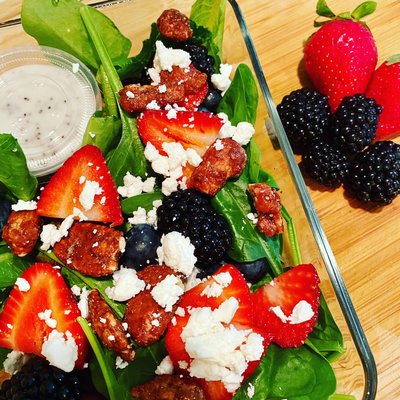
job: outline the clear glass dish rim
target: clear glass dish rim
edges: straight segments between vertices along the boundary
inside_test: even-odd
[[[364,374],[364,389],[363,400],[372,400],[376,399],[378,376],[374,358],[363,329],[343,279],[341,272],[320,221],[295,158],[273,100],[252,39],[249,32],[244,16],[236,0],[226,0],[231,6],[238,23],[261,91],[280,146],[307,219],[323,260],[337,299],[363,366]],[[131,2],[135,0],[100,0],[89,5],[99,8]],[[21,20],[17,18],[0,23],[0,28],[21,24]]]

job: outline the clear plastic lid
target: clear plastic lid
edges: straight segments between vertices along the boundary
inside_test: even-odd
[[[0,98],[2,99],[0,107],[0,133],[12,133],[18,140],[26,156],[29,169],[35,176],[44,176],[56,171],[65,160],[80,147],[87,123],[92,114],[101,107],[101,98],[95,78],[89,69],[75,57],[63,51],[49,47],[41,46],[31,46],[14,49],[0,54]]]

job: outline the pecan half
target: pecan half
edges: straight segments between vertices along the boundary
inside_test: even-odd
[[[93,329],[103,344],[109,349],[113,351],[123,359],[128,362],[132,361],[135,356],[135,352],[126,336],[126,333],[121,321],[117,318],[111,308],[110,308],[97,290],[92,290],[88,296],[88,304],[89,314],[88,319],[90,322]]]
[[[185,41],[191,38],[193,33],[190,27],[190,22],[189,18],[179,11],[175,9],[166,9],[160,16],[157,21],[157,25],[160,32],[162,36],[169,39],[173,41]]]
[[[123,236],[122,232],[106,226],[87,222],[75,222],[69,230],[68,236],[60,240],[54,247],[54,252],[61,262],[78,271],[83,274],[95,277],[105,276],[111,274],[118,269],[118,261],[121,256],[120,241]]]
[[[21,211],[12,211],[9,216],[7,223],[3,228],[2,238],[7,243],[14,254],[20,257],[24,257],[32,251],[39,237],[42,224],[42,221],[35,210],[23,210]]]

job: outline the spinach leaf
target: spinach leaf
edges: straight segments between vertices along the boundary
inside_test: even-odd
[[[117,186],[123,185],[123,178],[128,171],[134,175],[144,177],[147,169],[147,162],[144,155],[144,148],[137,131],[136,120],[128,116],[121,108],[118,103],[119,111],[122,123],[122,134],[120,142],[112,153],[107,159],[108,167],[112,175]],[[90,12],[90,7],[80,9],[81,15],[90,37],[94,44],[117,101],[119,98],[119,91],[123,86],[110,58],[108,51],[98,31]]]
[[[162,200],[164,196],[161,192],[155,192],[151,193],[145,193],[135,196],[121,200],[121,204],[122,212],[126,215],[132,214],[135,211],[140,207],[144,207],[148,213],[153,207],[153,202],[157,200]]]
[[[21,275],[26,268],[27,268],[34,263],[26,257],[22,258],[15,256],[7,246],[0,246],[0,288],[6,288],[12,286],[15,282],[17,278]]]
[[[110,150],[115,147],[118,142],[121,132],[121,120],[113,116],[108,115],[104,116],[100,112],[96,112],[90,119],[86,128],[82,143],[82,145],[90,144],[97,146],[105,155]]]
[[[240,64],[237,68],[233,79],[230,86],[223,97],[218,107],[218,111],[227,114],[232,125],[236,125],[242,121],[246,121],[254,125],[256,120],[258,101],[259,98],[257,86],[250,68],[244,64]]]
[[[9,193],[11,198],[25,200],[25,201],[32,200],[35,196],[38,183],[36,178],[30,174],[27,165],[25,156],[16,138],[15,138],[10,134],[3,133],[5,134],[0,134],[0,182],[6,188]]]
[[[7,349],[0,347],[0,364],[2,367],[5,360],[7,357],[8,353],[12,352],[11,351],[10,349]]]
[[[214,65],[215,71],[219,72],[219,68],[221,63],[221,49],[214,41],[214,39],[210,31],[206,28],[202,26],[198,26],[195,22],[191,21],[190,25],[193,32],[192,41],[197,44],[202,45],[206,47],[207,51],[210,56],[214,57]]]
[[[29,0],[24,0],[22,5],[21,18],[23,27],[25,31],[36,39],[40,45],[44,45],[54,47],[65,51],[75,56],[92,69],[97,70],[100,64],[99,58],[82,21],[80,15],[80,10],[86,8],[103,40],[114,65],[123,64],[129,54],[131,43],[129,39],[122,35],[118,29],[110,19],[94,8],[88,6],[77,0],[61,0],[57,1]]]
[[[210,33],[209,41],[213,45],[208,46],[209,54],[215,57],[218,62],[222,59],[222,48],[224,29],[226,2],[225,0],[196,0],[191,9],[190,18],[197,26],[206,28]],[[199,36],[195,29],[195,37]]]
[[[343,354],[344,354],[346,350],[342,334],[335,321],[327,305],[325,298],[321,295],[320,299],[319,316],[312,332],[308,336],[306,343],[325,357],[328,361],[333,362]]]
[[[253,374],[247,382],[252,384],[256,390],[252,400],[276,400],[280,399],[295,400],[327,400],[329,396],[335,392],[336,384],[335,376],[332,368],[328,361],[321,356],[305,346],[297,348],[283,349],[278,346],[271,344],[268,348],[265,356]],[[249,384],[245,383],[234,397],[234,400],[241,400],[248,399],[247,390]]]
[[[123,394],[130,394],[130,390],[133,386],[144,383],[154,377],[156,368],[167,354],[164,343],[165,342],[161,341],[149,346],[137,348],[135,358],[128,366],[123,369],[116,369],[115,364],[116,357],[114,353],[108,350],[103,350],[104,356],[103,360],[114,375],[118,385]],[[105,396],[107,392],[106,385],[99,362],[99,360],[92,360],[90,363],[90,368],[92,380],[97,390]]]
[[[108,116],[113,116],[118,118],[119,114],[116,96],[114,94],[112,86],[108,77],[102,65],[101,64],[97,74],[97,81],[101,88],[104,105],[103,113]]]

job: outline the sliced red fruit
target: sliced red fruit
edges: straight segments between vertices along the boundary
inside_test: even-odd
[[[43,342],[54,329],[63,333],[70,332],[78,347],[78,358],[74,365],[78,368],[82,368],[87,359],[89,347],[85,334],[76,319],[81,315],[74,296],[59,272],[49,264],[36,263],[24,271],[21,277],[29,283],[30,288],[26,291],[21,291],[19,286],[15,286],[11,291],[0,317],[0,347],[16,350],[41,356]],[[46,310],[51,310],[50,318],[54,319],[57,323],[55,328],[50,327],[44,320],[39,318],[39,314]]]
[[[185,293],[180,300],[179,307],[185,311],[183,317],[178,309],[174,322],[170,323],[168,327],[165,340],[167,350],[176,369],[184,374],[188,372],[179,368],[180,362],[184,361],[190,365],[191,359],[185,348],[185,344],[181,337],[183,330],[188,323],[190,317],[189,310],[195,308],[209,307],[212,311],[216,309],[227,300],[233,297],[238,301],[239,306],[230,323],[234,325],[236,329],[250,329],[264,337],[263,345],[265,349],[269,344],[270,340],[269,336],[264,334],[264,331],[256,327],[254,323],[254,316],[252,298],[248,285],[240,272],[232,265],[228,264],[221,267],[214,275]],[[203,379],[199,379],[205,391],[208,400],[218,400],[231,399],[234,394],[227,391],[223,383],[219,381],[207,381]],[[219,274],[230,274],[231,280],[228,285],[222,284],[222,290],[216,298],[214,295],[206,296],[213,293],[212,286],[221,281],[216,278]],[[243,375],[243,381],[252,373],[259,363],[260,360],[249,362],[247,369]]]
[[[178,106],[186,108],[186,110],[191,111],[197,109],[198,107],[203,101],[207,95],[208,91],[208,83],[207,83],[201,87],[196,93],[187,95],[183,101],[177,103]]]
[[[273,342],[284,348],[293,347],[297,347],[303,344],[307,336],[312,330],[318,318],[318,308],[320,303],[319,278],[315,268],[310,264],[303,264],[287,271],[280,275],[271,282],[264,285],[252,294],[257,325],[271,334]],[[290,318],[295,307],[299,303],[306,307],[306,311],[303,315],[304,322],[294,317],[290,320],[285,319],[285,316]]]
[[[138,118],[137,122],[139,134],[145,145],[150,142],[154,145],[161,154],[166,155],[162,148],[162,144],[166,142],[179,142],[186,149],[193,148],[201,157],[207,149],[216,139],[222,124],[222,120],[213,114],[204,112],[190,111],[176,111],[176,118],[168,118],[168,111],[164,110],[145,110]]]
[[[100,149],[92,145],[86,145],[74,153],[53,176],[40,195],[37,210],[38,214],[42,216],[57,218],[65,218],[74,213],[74,208],[81,210],[88,220],[109,223],[113,225],[119,225],[123,223],[123,219],[117,190]],[[99,188],[93,199],[93,204],[85,202],[83,197],[84,204],[81,204],[80,197],[88,181],[90,181],[92,185],[98,183]]]

